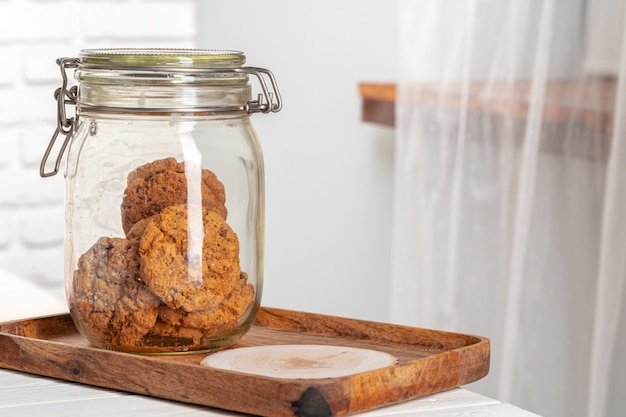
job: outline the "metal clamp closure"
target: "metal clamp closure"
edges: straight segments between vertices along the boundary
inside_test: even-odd
[[[60,68],[62,76],[62,86],[56,89],[54,93],[55,100],[57,101],[57,125],[54,133],[46,149],[40,165],[40,176],[45,177],[55,176],[58,173],[62,158],[66,148],[72,136],[77,119],[75,108],[77,97],[77,87],[73,85],[70,89],[66,88],[68,83],[66,69],[77,68],[78,62],[78,58],[59,58],[56,61]],[[53,171],[46,172],[46,163],[60,134],[65,137],[59,151],[55,162]],[[66,105],[73,106],[75,115],[69,118],[67,116]]]
[[[266,114],[272,112],[277,112],[281,110],[282,106],[282,100],[274,76],[269,70],[256,67],[243,67],[239,69],[234,69],[235,72],[242,72],[256,76],[258,80],[263,92],[259,94],[257,100],[249,101],[246,109],[248,113],[253,113],[260,112]],[[264,76],[270,80],[272,90],[270,91],[266,82]]]
[[[255,100],[250,100],[243,105],[239,106],[209,107],[166,107],[162,108],[128,107],[112,107],[88,105],[83,103],[77,103],[78,109],[115,113],[137,112],[148,113],[201,112],[214,114],[225,112],[245,112],[249,114],[260,113],[265,114],[279,112],[282,108],[282,99],[275,79],[272,73],[267,69],[255,67],[223,68],[168,68],[143,66],[141,71],[167,71],[173,73],[198,74],[205,73],[230,73],[245,74],[255,76],[262,91]],[[138,67],[120,66],[114,66],[115,70],[136,70]],[[92,69],[102,67],[98,65],[81,64],[81,68]]]
[[[256,100],[249,100],[245,106],[201,109],[195,108],[170,108],[166,109],[154,108],[145,109],[134,108],[130,109],[122,108],[110,108],[80,105],[77,101],[78,87],[74,86],[68,89],[68,83],[67,70],[78,68],[80,62],[78,58],[60,58],[56,60],[60,68],[62,76],[62,86],[54,91],[54,95],[57,105],[57,126],[40,163],[40,177],[51,177],[58,173],[63,156],[72,136],[79,117],[77,109],[89,108],[101,111],[117,112],[134,111],[153,113],[188,111],[209,111],[214,113],[234,111],[244,111],[250,114],[255,113],[274,113],[280,111],[282,107],[282,101],[275,78],[269,70],[256,67],[195,69],[185,68],[168,68],[167,71],[196,72],[243,73],[255,76],[262,90],[258,95]],[[57,155],[53,170],[48,172],[45,170],[51,153],[60,135],[64,138]],[[73,106],[75,116],[67,118],[66,106]],[[143,70],[163,70],[163,68],[142,67]],[[119,69],[123,67],[115,67]]]

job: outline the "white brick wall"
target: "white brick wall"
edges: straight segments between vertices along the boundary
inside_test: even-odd
[[[60,73],[54,59],[63,56],[75,56],[80,49],[106,47],[196,47],[196,1],[191,0],[0,0],[0,281],[3,269],[17,274],[63,299],[63,176],[44,179],[39,177],[39,162],[55,126],[55,107],[53,92],[60,84]]]

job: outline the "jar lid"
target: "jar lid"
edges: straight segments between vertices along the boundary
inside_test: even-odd
[[[72,136],[79,117],[79,110],[118,113],[132,112],[153,114],[174,113],[215,114],[224,112],[275,113],[282,109],[282,100],[273,74],[265,68],[243,66],[246,56],[241,52],[228,50],[148,48],[83,49],[75,58],[64,57],[56,59],[62,74],[62,86],[56,89],[54,97],[57,102],[57,126],[40,164],[40,175],[44,177],[53,176],[58,172],[63,155]],[[218,106],[208,105],[198,106],[197,95],[178,87],[185,85],[192,89],[202,85],[201,80],[210,85],[215,79],[222,87],[241,86],[241,95],[234,95],[236,103],[227,106],[222,99]],[[47,173],[46,164],[58,136],[65,136],[52,171]],[[248,76],[255,76],[262,91],[255,100],[250,98]],[[69,88],[67,71],[73,69],[75,79],[84,83],[80,89],[75,85]],[[168,95],[161,91],[148,97],[145,91],[163,90],[164,86],[173,87],[166,92],[180,92]],[[151,105],[146,108],[147,98],[160,100],[168,105]],[[212,91],[207,91],[207,103],[214,96],[220,99],[229,94],[211,95]],[[69,118],[65,109],[74,106],[75,116]],[[171,101],[181,98],[173,107]],[[138,92],[136,86],[147,87]],[[123,99],[132,100],[131,104],[125,103]],[[185,98],[190,98],[191,103],[186,103]]]
[[[78,55],[81,66],[114,67],[156,67],[179,68],[225,68],[242,66],[246,60],[245,56],[242,52],[230,50],[202,49],[134,48],[104,48],[102,49],[84,49]]]

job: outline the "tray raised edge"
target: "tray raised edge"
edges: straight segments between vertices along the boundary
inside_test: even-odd
[[[0,323],[0,367],[92,385],[206,406],[269,417],[294,416],[330,416],[347,415],[439,392],[475,381],[485,376],[489,370],[490,341],[484,337],[273,308],[261,307],[252,330],[234,346],[304,343],[316,342],[348,345],[386,351],[400,358],[398,365],[343,377],[307,380],[273,378],[207,368],[198,363],[208,354],[151,356],[109,351],[67,341],[63,336],[77,336],[77,332],[68,314]]]

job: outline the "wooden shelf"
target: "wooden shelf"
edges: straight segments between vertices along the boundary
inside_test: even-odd
[[[392,83],[363,83],[359,85],[359,93],[362,98],[362,110],[361,108],[362,121],[393,127],[395,126],[395,113],[396,91],[396,85]]]
[[[529,101],[532,85],[525,80],[514,83],[497,83],[474,82],[467,86],[449,84],[443,92],[439,84],[419,84],[411,99],[426,106],[442,106],[451,110],[466,106],[470,111],[496,115],[505,115],[517,118],[526,118],[529,112]],[[605,130],[611,130],[613,119],[613,108],[615,100],[616,80],[612,78],[588,78],[583,81],[573,80],[553,81],[548,84],[543,111],[543,117],[545,121],[557,123],[574,120],[582,122],[585,126]],[[395,126],[395,110],[397,98],[395,83],[360,83],[359,92],[362,98],[362,121],[388,126]]]

